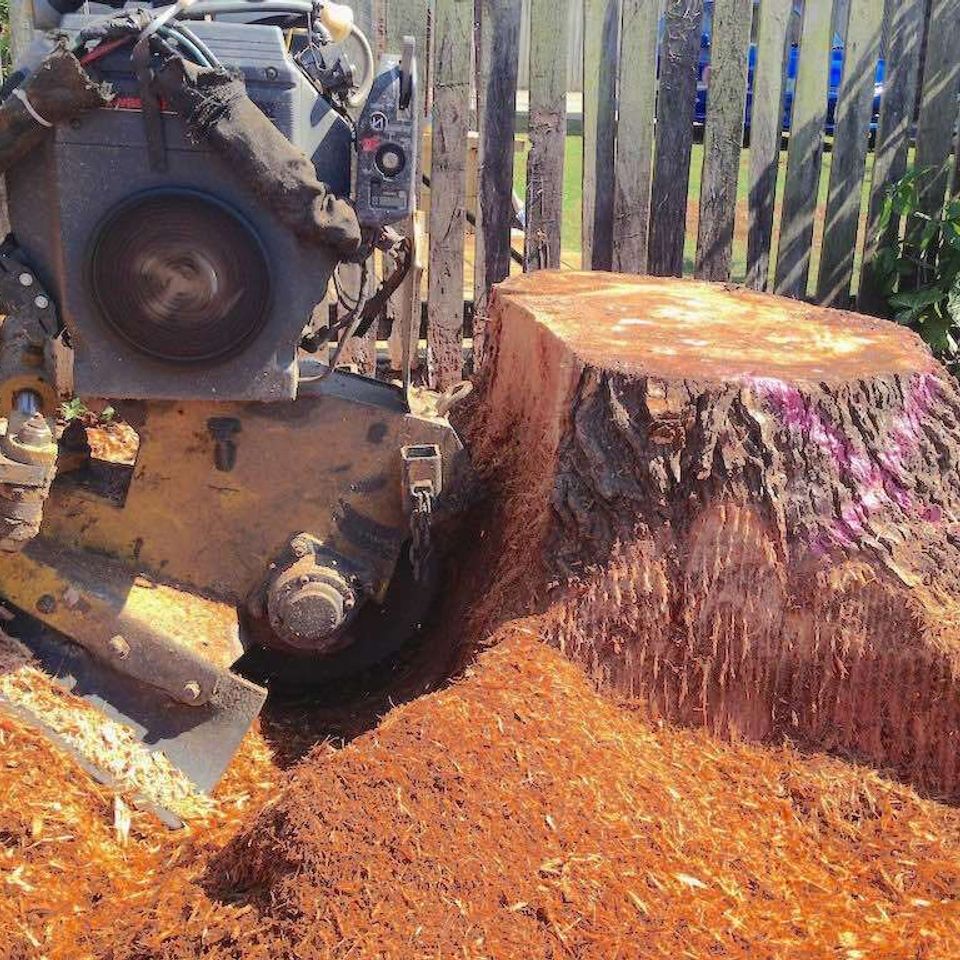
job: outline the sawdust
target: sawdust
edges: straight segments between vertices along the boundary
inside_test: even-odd
[[[0,712],[0,959],[5,960],[70,960],[109,956],[110,932],[134,920],[162,884],[182,878],[183,884],[202,870],[208,856],[226,841],[246,812],[259,806],[276,786],[276,771],[257,732],[250,733],[216,794],[216,803],[203,821],[190,822],[183,830],[170,831],[149,813],[127,806],[115,792],[97,784],[39,732]],[[90,934],[96,929],[100,945],[90,947]]]
[[[139,443],[139,437],[130,425],[120,421],[112,421],[107,424],[99,424],[87,428],[86,435],[91,451],[92,458],[112,463],[132,465],[135,461]]]
[[[16,640],[0,632],[0,700],[24,711],[57,735],[82,758],[107,774],[119,790],[158,804],[185,819],[205,818],[213,811],[213,803],[201,792],[159,751],[149,751],[130,729],[104,716],[85,701],[60,688],[31,663],[30,652]]]
[[[297,769],[287,789],[216,855],[199,883],[170,880],[137,903],[136,917],[98,941],[96,932],[82,942],[96,956],[119,958],[499,958],[732,957],[949,958],[960,952],[960,812],[918,797],[872,772],[824,757],[716,741],[704,732],[658,728],[596,694],[578,667],[513,625],[460,683],[394,710],[376,729],[339,751],[321,746]]]

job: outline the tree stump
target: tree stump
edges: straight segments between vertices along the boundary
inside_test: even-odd
[[[480,632],[507,618],[537,611],[536,631],[589,668],[602,684],[645,703],[656,717],[758,739],[787,736],[798,742],[858,757],[938,794],[960,799],[960,391],[916,335],[895,324],[734,288],[689,281],[605,274],[538,272],[501,284],[492,300],[486,362],[466,428],[474,462],[495,496],[474,570],[483,577],[472,628]]]

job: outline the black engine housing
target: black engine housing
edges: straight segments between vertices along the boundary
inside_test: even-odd
[[[215,153],[187,139],[181,118],[163,111],[166,170],[151,168],[138,87],[127,48],[108,55],[96,64],[99,77],[111,84],[117,95],[114,108],[94,111],[68,125],[59,125],[37,154],[7,174],[11,226],[19,244],[57,304],[74,353],[73,390],[80,396],[149,399],[283,400],[297,397],[297,344],[314,307],[323,299],[337,257],[326,248],[302,245]],[[218,22],[196,22],[192,28],[225,66],[242,71],[249,96],[291,143],[311,158],[320,178],[338,195],[350,195],[352,137],[348,122],[312,87],[291,59],[278,26]],[[125,324],[122,310],[136,311],[159,278],[173,278],[162,309],[172,328],[138,338],[136,316]],[[182,254],[167,243],[150,248],[150,230],[137,231],[137,217],[149,218],[151,210],[173,220],[178,209],[191,214],[165,232],[181,237]],[[208,301],[227,305],[217,329],[198,307]],[[96,18],[68,14],[60,28],[73,34]],[[176,344],[180,329],[197,344]],[[122,243],[108,235],[122,226]],[[195,313],[200,327],[185,327]],[[213,263],[220,264],[222,277],[211,272]],[[232,304],[246,313],[229,313]]]

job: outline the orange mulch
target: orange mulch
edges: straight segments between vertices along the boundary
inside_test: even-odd
[[[268,752],[256,731],[248,736],[217,793],[216,809],[205,819],[176,832],[166,829],[152,814],[134,809],[131,800],[100,786],[34,729],[0,713],[0,959],[5,960],[71,960],[103,956],[110,931],[136,919],[155,897],[157,889],[172,876],[185,883],[202,872],[207,857],[224,844],[246,812],[260,807],[279,779]]]
[[[791,749],[719,743],[704,732],[658,728],[596,694],[578,668],[513,623],[457,684],[398,708],[376,728],[340,750],[319,746],[300,764],[286,789],[211,860],[207,871],[157,873],[140,894],[91,910],[81,949],[109,958],[505,958],[843,958],[953,958],[960,955],[960,811],[926,800],[868,770],[820,756],[806,757]]]

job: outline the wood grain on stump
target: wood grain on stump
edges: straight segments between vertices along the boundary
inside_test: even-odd
[[[537,610],[544,635],[617,691],[639,698],[659,717],[760,739],[781,736],[863,758],[936,793],[960,799],[960,474],[960,391],[915,335],[894,324],[746,291],[696,282],[617,275],[539,272],[500,285],[492,300],[487,359],[467,428],[473,456],[497,503],[485,540],[490,569],[472,627],[483,631],[504,618]]]

